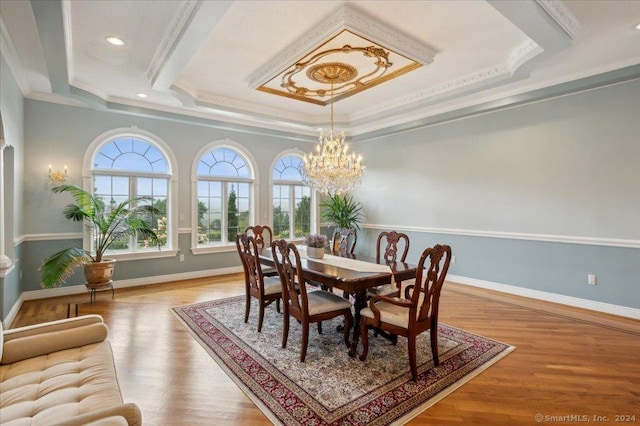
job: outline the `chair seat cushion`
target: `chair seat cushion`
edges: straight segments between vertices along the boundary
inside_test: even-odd
[[[347,299],[327,291],[320,290],[307,293],[309,311],[309,315],[313,315],[344,309],[348,309],[351,307],[351,303]]]
[[[265,295],[277,294],[282,292],[282,288],[281,281],[279,277],[265,277],[264,280],[264,291]]]
[[[272,267],[264,267],[264,265],[261,269],[264,277],[273,277],[273,276],[277,277],[278,275],[278,273],[276,269]]]
[[[376,302],[376,306],[380,311],[380,318],[382,322],[404,328],[408,328],[409,318],[409,309],[407,308],[398,306],[384,301]],[[369,318],[373,318],[375,317],[372,311],[368,306],[360,311],[361,316]]]
[[[368,289],[368,293],[371,295],[380,296],[387,296],[398,292],[398,288],[394,287],[394,285],[390,284],[384,284],[386,285],[382,285],[374,287]]]

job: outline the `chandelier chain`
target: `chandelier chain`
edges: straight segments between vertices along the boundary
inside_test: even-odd
[[[311,153],[304,156],[304,164],[302,172],[304,184],[326,194],[340,194],[348,192],[361,182],[365,167],[362,163],[362,156],[348,152],[348,146],[345,141],[343,132],[335,133],[334,128],[334,92],[333,80],[331,77],[330,122],[330,129],[328,134],[321,130],[319,137],[319,143],[316,148],[316,154]]]

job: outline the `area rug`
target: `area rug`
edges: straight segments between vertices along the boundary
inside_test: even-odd
[[[428,333],[424,333],[417,341],[418,383],[412,381],[409,369],[406,339],[399,337],[396,347],[381,337],[370,336],[369,356],[365,362],[349,357],[340,332],[335,330],[343,318],[323,322],[323,334],[318,334],[315,324],[311,325],[307,356],[304,363],[299,362],[301,339],[301,326],[292,318],[287,348],[281,348],[282,330],[282,314],[277,313],[273,304],[266,309],[262,331],[257,333],[257,307],[254,299],[249,322],[244,324],[244,295],[173,308],[175,314],[200,344],[275,425],[376,425],[403,424],[443,398],[512,351],[514,347],[442,324],[438,325],[440,365],[433,367]]]

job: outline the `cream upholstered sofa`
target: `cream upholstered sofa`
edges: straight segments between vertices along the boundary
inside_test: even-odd
[[[108,329],[99,315],[88,315],[80,317],[56,321],[3,331],[0,323],[0,424],[5,425],[141,425],[141,412],[134,403],[123,403],[117,379],[111,347],[107,339]]]

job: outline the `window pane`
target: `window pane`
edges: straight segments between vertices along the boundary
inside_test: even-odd
[[[168,191],[169,179],[159,178],[137,178],[137,196],[148,197],[151,199],[148,203],[157,209],[159,213],[148,213],[143,216],[149,227],[153,229],[158,237],[160,247],[166,246],[168,241],[167,228],[167,202],[166,195]],[[137,235],[137,248],[146,248],[155,247],[149,240],[142,235]]]
[[[311,191],[309,187],[299,185],[294,187],[295,197],[295,220],[294,218],[295,234],[296,237],[301,237],[309,234],[311,227]]]
[[[277,180],[287,180],[299,182],[302,181],[302,177],[301,170],[303,162],[301,157],[294,155],[288,155],[281,158],[275,165],[273,171],[273,178]]]
[[[289,190],[288,186],[282,185],[274,185],[273,190],[273,212],[274,238],[288,238],[290,233],[289,228],[290,213],[289,210]]]
[[[222,242],[221,234],[222,226],[221,218],[222,206],[221,188],[222,182],[206,182],[200,181],[197,186],[198,190],[198,245],[208,245]]]
[[[94,158],[94,169],[107,169],[164,173],[168,173],[168,163],[165,157],[159,149],[148,142],[137,138],[126,137],[115,139],[101,148]]]
[[[249,168],[245,159],[237,152],[228,148],[217,148],[203,155],[197,169],[198,175],[205,176],[235,177],[250,178]]]

